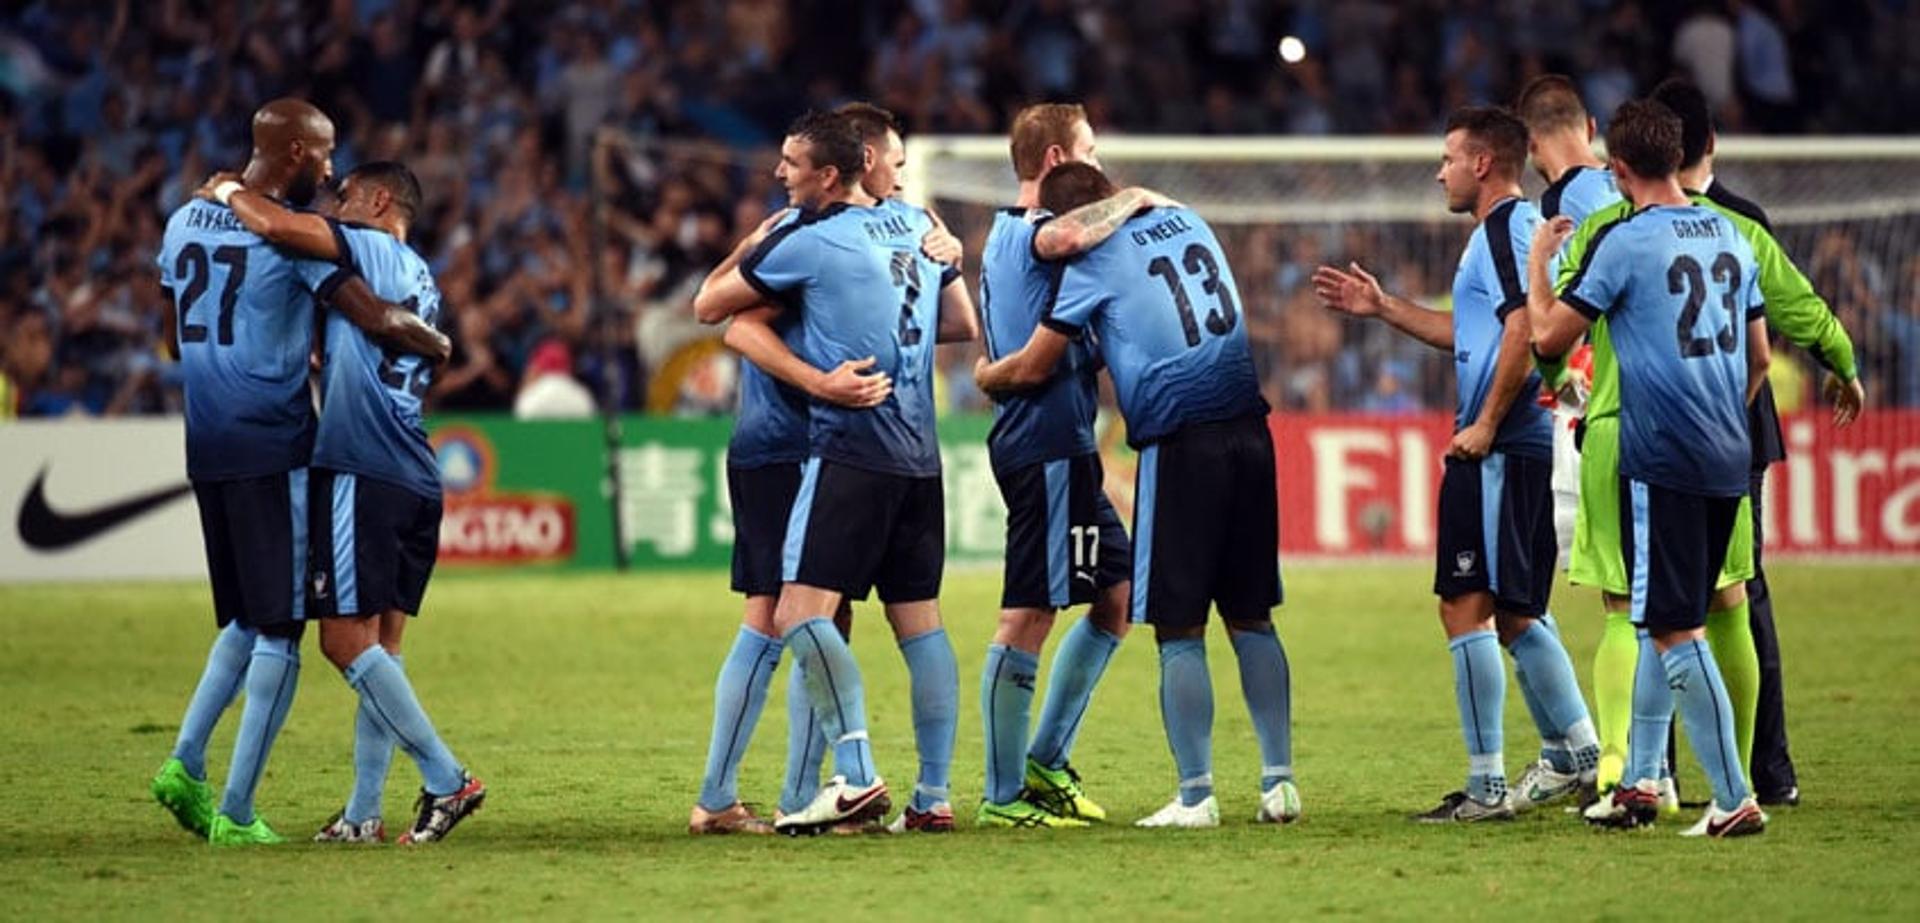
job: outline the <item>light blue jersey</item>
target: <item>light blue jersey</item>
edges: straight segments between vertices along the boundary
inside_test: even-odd
[[[1098,410],[1097,359],[1083,337],[1075,340],[1053,376],[1039,388],[1004,398],[995,404],[995,423],[987,439],[994,469],[1002,471],[1096,452],[1093,424]],[[994,361],[1024,345],[1045,316],[1065,266],[1040,260],[1033,250],[1035,235],[1046,213],[1038,209],[1006,208],[996,213],[981,256],[981,293],[979,307],[988,358]]]
[[[424,427],[422,402],[431,382],[433,367],[426,358],[379,346],[341,313],[333,310],[327,318],[321,413],[313,460],[317,466],[395,484],[424,497],[437,500],[442,493],[437,464]],[[431,325],[438,326],[442,300],[428,265],[415,251],[391,234],[372,228],[334,223],[342,250],[376,296],[401,306]]]
[[[1604,316],[1618,361],[1621,389],[1621,472],[1629,478],[1692,494],[1729,497],[1746,495],[1752,454],[1745,397],[1748,366],[1746,324],[1761,315],[1757,263],[1743,234],[1713,209],[1690,205],[1649,207],[1598,230],[1580,267],[1562,291],[1561,299],[1591,320]]]
[[[740,362],[739,398],[734,429],[729,443],[727,464],[731,467],[752,468],[781,464],[797,464],[807,458],[809,414],[807,394],[779,381],[749,361]],[[801,327],[799,315],[792,311],[783,311],[770,326],[798,356]],[[801,217],[800,210],[792,210],[777,224],[775,230],[789,226]]]
[[[352,273],[327,262],[290,257],[244,227],[229,208],[197,198],[178,208],[169,219],[158,258],[161,281],[175,307],[185,395],[187,470],[194,481],[268,476],[308,465],[314,442],[315,416],[308,387],[308,360],[312,345],[315,294],[325,295]]]
[[[1240,309],[1238,291],[1221,246],[1208,225],[1189,208],[1162,207],[1137,214],[1097,248],[1067,264],[1046,323],[1049,328],[1074,337],[1090,326],[1109,371],[1134,447],[1148,445],[1187,426],[1265,413],[1269,408],[1261,394]]]
[[[1615,204],[1623,198],[1609,169],[1575,165],[1567,170],[1541,194],[1539,211],[1541,219],[1551,219],[1565,214],[1577,225],[1595,212]]]
[[[1526,309],[1525,266],[1538,214],[1530,201],[1511,197],[1495,205],[1472,234],[1458,266],[1452,288],[1454,349],[1457,390],[1455,431],[1464,430],[1478,418],[1493,385],[1508,315]],[[1543,459],[1552,458],[1551,415],[1530,398],[1539,388],[1539,377],[1529,364],[1528,378],[1502,418],[1492,446],[1494,451]]]
[[[878,472],[919,477],[940,474],[932,385],[933,361],[941,289],[957,277],[957,271],[928,259],[919,248],[932,223],[925,211],[894,202],[869,207],[835,203],[774,230],[739,266],[744,279],[764,296],[800,317],[799,357],[818,368],[831,369],[845,361],[876,357],[876,370],[892,377],[894,390],[882,404],[870,409],[849,409],[815,401],[810,404],[809,449],[812,456]]]

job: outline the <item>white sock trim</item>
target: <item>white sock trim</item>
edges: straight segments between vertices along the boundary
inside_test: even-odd
[[[869,740],[869,736],[867,731],[863,729],[849,732],[844,734],[835,741],[835,745],[856,741]]]
[[[1293,773],[1291,765],[1286,765],[1275,765],[1263,766],[1261,771],[1263,776],[1275,776],[1285,779],[1292,779]]]
[[[1470,774],[1478,776],[1486,776],[1504,778],[1504,761],[1502,752],[1470,755]]]
[[[1596,730],[1590,718],[1584,718],[1567,728],[1565,742],[1568,749],[1576,752],[1589,747],[1598,747],[1599,743]]]
[[[1188,779],[1182,779],[1177,786],[1181,789],[1186,789],[1206,787],[1213,787],[1213,778],[1210,772]]]
[[[949,800],[949,788],[944,786],[938,787],[916,783],[914,792],[932,800],[943,802]]]

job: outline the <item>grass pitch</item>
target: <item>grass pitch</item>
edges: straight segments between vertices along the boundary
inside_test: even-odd
[[[998,595],[997,573],[952,575],[943,602],[963,673],[954,798],[964,828],[952,837],[691,839],[683,833],[708,739],[713,675],[738,622],[721,573],[600,577],[444,575],[407,641],[408,671],[447,741],[490,786],[489,805],[445,843],[421,849],[289,846],[217,852],[183,834],[145,792],[167,749],[211,637],[207,590],[194,584],[0,588],[0,693],[7,704],[0,767],[0,916],[19,919],[247,916],[377,920],[407,913],[461,918],[854,915],[1036,919],[1314,915],[1571,919],[1716,915],[1839,918],[1918,915],[1920,684],[1913,679],[1920,577],[1913,568],[1781,566],[1772,574],[1786,658],[1793,747],[1807,803],[1777,811],[1765,837],[1717,844],[1679,839],[1677,824],[1630,834],[1598,834],[1558,810],[1480,828],[1419,827],[1403,819],[1459,783],[1464,765],[1448,666],[1424,567],[1291,568],[1281,626],[1295,675],[1296,758],[1307,818],[1289,829],[1255,826],[1258,756],[1239,696],[1231,648],[1216,631],[1209,641],[1217,693],[1216,770],[1225,826],[1217,831],[1143,831],[1124,826],[1170,797],[1175,777],[1157,715],[1155,651],[1145,631],[1125,643],[1098,693],[1074,757],[1091,791],[1122,823],[1088,831],[981,831],[969,827],[982,778],[977,683]],[[301,692],[260,789],[259,809],[283,834],[302,840],[345,801],[351,774],[352,694],[309,642]],[[905,790],[914,768],[904,668],[877,609],[861,608],[854,646],[866,672],[875,749],[883,773]],[[781,676],[741,775],[743,797],[769,805],[776,797],[785,736]],[[1597,635],[1596,603],[1561,586],[1555,606],[1584,681]],[[1517,773],[1535,739],[1519,696],[1509,687],[1507,764]],[[389,824],[403,824],[418,774],[401,754],[386,796]],[[223,780],[237,709],[224,720],[208,760],[215,785]],[[1706,790],[1696,771],[1682,778],[1695,797]]]

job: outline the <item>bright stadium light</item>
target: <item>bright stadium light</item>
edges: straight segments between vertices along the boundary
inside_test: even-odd
[[[1282,38],[1278,45],[1278,55],[1285,64],[1296,64],[1304,60],[1306,53],[1306,47],[1303,41],[1295,36],[1289,35]]]

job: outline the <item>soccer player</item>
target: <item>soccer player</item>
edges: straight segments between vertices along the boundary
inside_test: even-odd
[[[1556,297],[1548,277],[1548,261],[1575,228],[1564,216],[1537,229],[1529,262],[1532,345],[1542,356],[1562,355],[1596,319],[1605,317],[1619,372],[1619,493],[1622,509],[1621,557],[1627,563],[1631,617],[1646,633],[1635,678],[1629,762],[1622,786],[1586,811],[1589,821],[1612,826],[1647,826],[1659,815],[1661,761],[1676,703],[1713,790],[1713,804],[1688,835],[1737,836],[1764,832],[1765,822],[1739,761],[1728,690],[1705,638],[1706,616],[1744,498],[1751,455],[1746,405],[1761,384],[1769,359],[1753,249],[1723,215],[1690,202],[1675,176],[1682,156],[1680,120],[1656,101],[1629,101],[1616,112],[1606,132],[1610,166],[1635,211],[1604,226],[1588,244],[1572,277]]]
[[[1515,104],[1515,112],[1528,131],[1527,153],[1538,172],[1549,185],[1540,197],[1539,210],[1542,220],[1566,215],[1577,224],[1594,211],[1619,201],[1621,197],[1611,172],[1592,150],[1596,126],[1572,80],[1561,74],[1548,74],[1535,78],[1522,90]]]
[[[688,823],[692,833],[772,833],[772,825],[752,814],[737,798],[737,767],[759,717],[782,647],[773,625],[786,527],[808,449],[808,398],[855,409],[876,406],[892,392],[891,379],[883,373],[869,374],[875,357],[845,361],[830,372],[821,372],[797,358],[790,349],[800,330],[797,316],[761,306],[728,327],[726,342],[767,367],[750,360],[742,366],[740,409],[728,455],[729,487],[735,524],[733,588],[747,595],[742,627],[716,681],[715,718],[701,794]],[[791,672],[788,692],[789,750],[779,813],[795,813],[805,808],[817,791],[825,744],[797,669]],[[890,113],[868,103],[848,103],[836,111],[853,120],[862,137],[868,168],[859,182],[875,199],[888,200],[898,192],[898,172],[905,155]],[[720,269],[735,266],[772,231],[799,219],[801,213],[790,208],[775,215],[742,240]],[[941,226],[924,236],[921,249],[937,262],[956,262],[960,256],[960,243]],[[934,676],[941,646],[932,637],[903,647],[924,680]],[[930,721],[915,742],[937,749],[939,721]],[[834,620],[844,637],[850,629],[851,607],[844,599]],[[938,683],[926,682],[926,699],[937,700]],[[707,324],[724,320],[725,314],[699,317]],[[776,341],[771,350],[760,338]]]
[[[726,316],[771,300],[800,315],[800,358],[818,369],[872,356],[895,389],[882,403],[861,411],[812,402],[809,425],[810,452],[788,524],[783,555],[783,586],[774,614],[784,644],[795,651],[810,703],[833,745],[836,774],[804,809],[778,818],[774,826],[784,832],[807,833],[883,815],[890,806],[887,787],[872,763],[860,673],[849,649],[827,617],[844,600],[877,588],[903,649],[928,636],[952,654],[939,621],[937,596],[944,559],[944,510],[932,402],[931,361],[934,342],[970,339],[978,333],[972,305],[956,269],[933,262],[919,248],[933,221],[923,212],[884,205],[859,186],[868,156],[858,128],[846,116],[810,113],[796,122],[783,143],[778,175],[802,216],[769,236],[738,265],[716,267],[695,299],[699,316]],[[914,813],[949,816],[944,765],[924,747]],[[914,686],[957,690],[957,672]],[[915,724],[936,719],[917,707]]]
[[[1550,480],[1553,452],[1550,416],[1530,398],[1539,386],[1531,371],[1522,269],[1538,214],[1519,188],[1528,137],[1525,124],[1504,109],[1477,106],[1459,109],[1448,119],[1439,174],[1450,212],[1470,214],[1478,221],[1455,275],[1452,312],[1434,311],[1384,292],[1378,282],[1355,263],[1348,271],[1323,266],[1314,273],[1315,292],[1329,308],[1357,317],[1378,317],[1396,329],[1455,356],[1458,395],[1455,428],[1440,489],[1435,590],[1454,668],[1457,707],[1470,762],[1466,785],[1414,820],[1441,823],[1499,819],[1573,794],[1598,764],[1599,746],[1569,657],[1547,614],[1556,549]],[[1543,741],[1542,754],[1510,796],[1502,761],[1505,670],[1497,649],[1504,644],[1511,654]]]
[[[152,794],[187,829],[217,845],[266,844],[284,841],[254,810],[254,791],[297,688],[300,640],[307,614],[308,481],[315,422],[308,381],[316,274],[333,274],[335,267],[287,255],[242,225],[227,208],[193,198],[170,217],[159,256],[161,281],[169,296],[185,387],[187,464],[200,512],[217,622],[221,628],[185,715],[171,756],[151,783]],[[259,108],[252,120],[253,151],[243,176],[264,195],[303,205],[332,174],[333,125],[319,110],[299,99],[278,99]],[[215,723],[244,685],[247,693],[224,796],[216,812],[205,776],[205,748]],[[362,323],[404,340],[406,325],[350,271],[344,271],[323,292]]]
[[[1069,827],[1106,819],[1105,810],[1085,795],[1068,760],[1095,687],[1128,628],[1132,545],[1101,485],[1104,477],[1092,425],[1098,410],[1097,357],[1085,339],[1073,342],[1057,373],[1033,391],[1005,395],[996,403],[996,422],[988,437],[990,457],[1008,515],[1003,591],[998,625],[988,649],[980,692],[985,732],[986,780],[977,822],[988,827]],[[1013,121],[1010,146],[1019,189],[1015,204],[996,213],[982,254],[980,310],[987,358],[993,360],[1027,342],[1046,314],[1061,260],[1101,244],[1143,205],[1168,203],[1142,190],[1131,190],[1056,218],[1038,207],[1040,183],[1049,170],[1065,162],[1097,164],[1093,131],[1080,105],[1049,103],[1024,108]],[[1039,725],[1029,741],[1028,732],[1040,653],[1060,608],[1090,603],[1088,615],[1069,630],[1053,661]]]
[[[1622,647],[1621,635],[1637,646],[1626,614],[1628,586],[1618,549],[1617,454],[1619,400],[1618,371],[1603,319],[1595,323],[1590,336],[1595,346],[1593,389],[1588,401],[1582,473],[1582,500],[1571,572],[1574,581],[1602,588],[1610,618],[1601,648]],[[1750,244],[1760,268],[1759,285],[1768,323],[1793,343],[1807,349],[1828,372],[1826,391],[1835,406],[1835,424],[1845,426],[1856,417],[1864,400],[1850,339],[1840,323],[1765,227],[1741,211],[1695,192],[1692,201],[1720,212]],[[1744,582],[1757,574],[1760,519],[1744,508],[1707,622],[1708,635],[1730,691],[1744,763],[1753,739],[1768,737],[1755,731],[1756,699],[1769,687],[1763,664],[1777,670],[1778,662],[1763,581],[1750,599]],[[1656,88],[1656,97],[1679,115],[1682,124],[1683,164],[1679,174],[1683,189],[1724,188],[1712,180],[1712,130],[1706,102],[1690,84],[1672,80]],[[1635,653],[1595,658],[1596,709],[1600,712],[1603,744],[1611,739],[1604,729],[1613,724],[1623,745],[1631,715],[1628,703],[1614,703],[1633,689]],[[1772,412],[1765,383],[1752,405],[1749,426],[1755,449],[1753,464],[1759,471],[1781,455],[1777,419]],[[1763,747],[1752,771],[1762,802],[1796,800],[1790,762],[1784,766]],[[1632,205],[1622,202],[1589,216],[1567,245],[1557,281],[1564,286],[1598,228],[1632,212]],[[1600,783],[1603,789],[1618,780],[1622,762],[1603,757]],[[1764,605],[1768,614],[1764,627],[1746,610]],[[1610,686],[1625,690],[1610,698],[1600,693]],[[1750,505],[1761,501],[1758,487],[1750,491]]]
[[[1090,328],[1112,378],[1131,444],[1140,451],[1136,488],[1130,617],[1153,624],[1160,652],[1162,713],[1178,772],[1178,796],[1138,824],[1150,827],[1214,827],[1220,822],[1211,776],[1212,689],[1203,642],[1210,607],[1217,603],[1239,660],[1241,685],[1262,753],[1260,816],[1278,820],[1298,815],[1300,806],[1291,763],[1289,668],[1269,613],[1281,599],[1274,450],[1231,270],[1213,232],[1196,213],[1181,207],[1156,207],[1129,218],[1111,238],[1063,267],[1051,308],[1025,345],[995,361],[980,360],[974,376],[983,391],[998,396],[1039,387],[1058,373],[1074,339]],[[1041,183],[1041,207],[1058,215],[1115,194],[1106,176],[1091,164],[1065,163],[1054,167]]]
[[[439,840],[484,803],[487,789],[453,757],[420,705],[397,657],[406,622],[419,611],[437,554],[442,505],[438,468],[422,422],[422,402],[436,364],[449,353],[443,337],[429,355],[403,354],[377,344],[337,311],[326,320],[320,421],[314,451],[311,582],[323,653],[359,695],[355,737],[355,787],[347,806],[314,837],[318,841],[366,842],[384,839],[380,797],[395,744],[416,761],[424,780],[415,820],[398,842],[415,844]],[[334,220],[289,211],[249,188],[217,184],[214,194],[230,205],[247,225],[283,247],[337,263],[329,279],[347,271],[361,273],[377,295],[399,303],[436,337],[441,300],[428,265],[405,242],[422,202],[419,183],[405,165],[372,161],[347,174]]]

